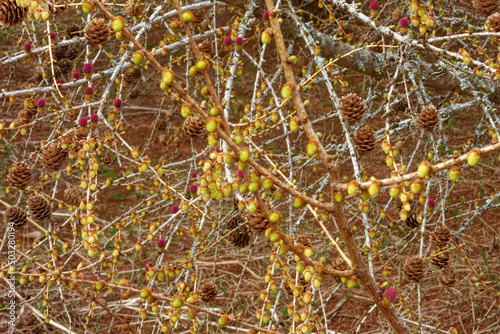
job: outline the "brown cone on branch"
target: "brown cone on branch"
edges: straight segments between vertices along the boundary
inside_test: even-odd
[[[9,184],[14,187],[21,189],[25,189],[29,183],[31,175],[31,171],[28,165],[23,162],[14,165],[10,168],[7,177]]]
[[[18,229],[24,225],[27,221],[27,216],[25,210],[17,206],[10,206],[5,212],[4,216],[7,223],[12,224],[14,229]]]
[[[452,238],[452,234],[448,227],[446,225],[442,225],[437,227],[436,227],[434,231],[430,235],[430,239],[432,243],[437,249],[441,249],[445,248]]]
[[[199,43],[198,46],[199,50],[206,56],[211,57],[213,56],[212,44],[209,40],[205,40],[205,41]]]
[[[403,272],[407,278],[415,282],[417,282],[421,280],[424,276],[426,270],[425,265],[423,259],[417,256],[409,258],[408,258],[403,268]]]
[[[408,107],[408,102],[406,98],[401,99],[399,102],[395,104],[394,109],[396,112],[400,112],[404,113],[407,111]]]
[[[80,204],[83,195],[82,194],[81,187],[79,186],[74,186],[76,187],[71,187],[67,188],[64,192],[64,198],[65,202],[71,205],[76,205]]]
[[[27,7],[23,8],[19,7],[16,3],[16,1],[6,0],[0,0],[0,26],[5,26],[9,27],[14,26],[23,21],[27,14]]]
[[[65,47],[64,48],[64,53],[63,57],[72,60],[76,59],[78,55],[78,50],[76,45],[72,44]]]
[[[488,16],[487,21],[488,22],[486,22],[489,27],[488,30],[492,32],[500,32],[500,13],[493,13],[492,15]]]
[[[64,162],[67,156],[67,152],[61,148],[61,146],[57,143],[53,143],[43,148],[41,156],[41,161],[43,166],[48,169],[57,170]]]
[[[109,39],[111,35],[111,31],[109,27],[102,18],[94,18],[86,27],[84,31],[85,37],[89,45],[97,45],[106,43]]]
[[[432,106],[427,106],[422,110],[418,116],[417,121],[418,124],[420,128],[426,130],[426,131],[430,131],[436,126],[439,121],[438,114],[436,108]]]
[[[241,231],[235,231],[231,233],[228,237],[228,241],[234,246],[240,248],[242,248],[247,247],[250,241],[250,235],[248,231],[245,226]]]
[[[206,17],[205,12],[204,10],[192,10],[191,12],[193,16],[193,19],[191,23],[196,26],[198,26],[203,22]]]
[[[499,5],[499,1],[497,0],[473,0],[472,3],[477,12],[485,16],[487,16],[491,14],[496,10]]]
[[[448,251],[445,251],[441,252],[433,252],[431,255],[432,259],[431,260],[431,264],[438,268],[443,268],[447,266],[450,260],[450,255]]]
[[[353,93],[349,93],[349,94],[342,96],[340,106],[339,108],[342,114],[343,118],[347,120],[348,122],[353,124],[360,120],[363,116],[365,112],[365,105],[361,99],[357,94]]]
[[[340,271],[344,271],[349,269],[349,265],[348,264],[342,256],[338,256],[336,260],[332,262],[332,267],[336,270]],[[335,280],[339,282],[342,280],[338,277],[335,277]]]
[[[270,224],[270,223],[266,214],[263,211],[259,211],[254,213],[246,215],[247,227],[256,232],[259,233],[263,232],[269,228]]]
[[[374,130],[369,126],[365,125],[365,126],[358,130],[354,139],[354,143],[360,153],[362,153],[370,151],[374,148],[375,144],[375,137]]]
[[[200,289],[198,294],[200,298],[203,302],[208,303],[212,302],[216,298],[218,291],[219,290],[217,286],[206,282],[204,282]]]
[[[133,17],[138,17],[144,10],[144,3],[139,0],[127,0],[127,5],[125,8],[125,12],[128,16]]]
[[[52,207],[50,202],[46,200],[43,196],[35,194],[31,194],[27,201],[27,207],[29,212],[35,219],[40,221],[50,217],[52,211]]]
[[[205,122],[201,116],[189,116],[185,121],[183,125],[184,130],[189,136],[193,137],[197,137],[201,135],[205,130],[206,126],[205,127]]]
[[[63,58],[58,61],[58,66],[60,67],[62,74],[66,74],[70,73],[73,67],[73,62],[68,58]]]
[[[406,221],[406,225],[410,228],[416,228],[420,226],[420,224],[418,221],[417,216],[416,214],[412,212],[408,217]]]
[[[439,273],[438,279],[442,285],[449,287],[453,286],[456,282],[456,275],[452,267],[450,266],[446,266],[446,268],[445,266],[440,274]]]
[[[312,248],[312,245],[310,239],[302,235],[298,235],[294,240],[295,244],[299,244],[302,245],[307,248]]]
[[[82,28],[79,24],[74,22],[71,22],[66,25],[65,30],[66,36],[70,39],[71,39],[75,37],[80,37],[82,34],[83,33]]]

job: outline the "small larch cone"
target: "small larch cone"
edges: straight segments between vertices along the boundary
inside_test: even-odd
[[[50,217],[52,211],[52,207],[49,201],[45,200],[43,196],[35,194],[31,194],[27,201],[27,208],[30,213],[35,219],[40,221]]]
[[[14,26],[23,21],[27,14],[27,7],[23,8],[19,7],[16,3],[16,1],[6,0],[0,0],[0,25],[9,27]]]
[[[63,57],[68,59],[71,60],[75,60],[78,55],[78,50],[76,45],[72,44],[71,45],[65,46],[64,49],[64,55]]]
[[[374,148],[375,144],[375,137],[374,130],[369,126],[365,125],[365,126],[358,130],[354,139],[354,143],[358,150],[362,153],[370,151]]]
[[[342,271],[349,269],[348,263],[347,263],[343,257],[340,256],[339,255],[335,261],[333,261],[332,266],[335,270]],[[335,277],[333,278],[337,281],[338,281],[342,280],[338,277]]]
[[[432,106],[427,106],[422,110],[418,116],[417,121],[419,127],[427,131],[431,131],[436,125],[439,121],[438,114],[436,108]]]
[[[193,20],[194,21],[190,22],[196,26],[199,26],[203,21],[206,18],[205,11],[201,10],[192,10],[191,12],[193,16]]]
[[[167,121],[164,119],[159,119],[155,122],[153,122],[153,123],[155,130],[156,130],[160,132],[164,132],[166,129],[167,125]]]
[[[489,29],[488,30],[492,32],[500,32],[500,13],[494,13],[487,18],[487,24],[489,25]]]
[[[234,215],[229,221],[227,225],[227,229],[230,231],[231,231],[235,229],[244,224],[245,224],[245,221],[241,215]]]
[[[295,238],[294,242],[297,244],[300,244],[308,248],[312,248],[312,245],[310,239],[304,236],[300,235],[299,235]]]
[[[67,152],[61,148],[61,146],[57,143],[53,143],[43,148],[41,156],[41,161],[43,166],[48,169],[57,170],[63,163],[67,156]]]
[[[82,198],[82,194],[81,187],[77,186],[76,187],[72,187],[68,188],[64,191],[64,198],[65,202],[71,205],[76,205],[80,204]]]
[[[442,225],[435,228],[434,232],[430,234],[430,239],[433,245],[438,249],[446,248],[447,244],[449,243],[452,238],[452,234],[451,232],[446,225]]]
[[[212,44],[209,40],[205,40],[205,41],[199,43],[198,46],[199,50],[205,55],[209,57],[211,57],[213,54],[212,48]]]
[[[249,214],[246,216],[247,226],[252,230],[259,233],[264,231],[268,229],[270,224],[266,214],[262,211],[260,211],[255,213]]]
[[[424,276],[426,270],[425,265],[423,259],[417,256],[409,258],[408,258],[403,268],[403,272],[407,278],[415,282],[417,282],[421,280]]]
[[[420,226],[420,224],[417,219],[417,215],[414,213],[410,213],[406,221],[406,225],[410,228],[416,228]]]
[[[143,2],[135,0],[129,0],[127,1],[127,5],[125,8],[125,12],[128,16],[133,17],[137,17],[143,12],[144,8]]]
[[[448,251],[445,251],[441,252],[433,252],[432,255],[431,264],[439,268],[443,268],[447,266],[450,260],[450,255]]]
[[[88,44],[93,45],[97,45],[106,43],[109,39],[111,35],[111,31],[109,27],[102,18],[94,18],[87,26],[84,31],[86,40],[87,40]]]
[[[247,247],[250,241],[250,235],[246,227],[242,229],[237,231],[232,232],[228,237],[228,241],[234,246],[240,248],[242,248]]]
[[[473,5],[477,12],[485,16],[487,16],[493,13],[499,5],[499,1],[497,0],[473,0]]]
[[[204,131],[206,127],[205,122],[201,116],[189,116],[185,121],[183,127],[185,131],[189,136],[193,137],[197,137],[201,135]]]
[[[66,58],[61,58],[57,63],[60,68],[62,73],[65,74],[69,74],[73,67],[73,63],[70,59]]]
[[[65,28],[65,32],[67,37],[70,39],[74,38],[75,37],[80,37],[82,34],[83,33],[82,28],[80,25],[74,22],[70,22]]]
[[[7,179],[10,185],[17,188],[21,189],[25,189],[30,181],[31,173],[30,167],[23,162],[22,163],[18,163],[11,167],[8,172]]]
[[[18,229],[24,225],[27,221],[27,216],[25,210],[17,206],[11,206],[6,210],[4,215],[5,219],[8,223],[13,225],[14,229]]]
[[[445,266],[440,274],[439,273],[438,279],[442,285],[449,287],[453,286],[456,282],[456,276],[454,271],[452,267],[450,266],[446,266],[446,268]]]
[[[340,106],[339,108],[342,114],[343,118],[347,120],[350,123],[355,123],[360,120],[363,116],[365,112],[365,105],[357,94],[353,93],[349,93],[349,94],[342,96]]]
[[[218,291],[218,287],[209,283],[205,282],[201,287],[199,291],[199,296],[202,301],[206,303],[208,303],[212,302],[216,298]]]
[[[400,112],[405,113],[408,108],[408,102],[406,98],[403,98],[403,99],[394,105],[394,109],[396,112]]]

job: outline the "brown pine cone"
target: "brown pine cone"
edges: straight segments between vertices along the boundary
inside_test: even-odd
[[[250,235],[248,231],[245,226],[245,228],[243,228],[243,231],[235,231],[231,233],[228,237],[228,241],[234,246],[238,248],[242,248],[247,247],[250,241]]]
[[[417,282],[421,280],[424,276],[426,270],[425,265],[422,258],[416,256],[407,259],[405,264],[403,268],[403,272],[407,278],[415,282]]]
[[[31,171],[28,165],[23,162],[14,165],[10,168],[7,177],[9,184],[14,187],[21,189],[25,189],[29,183],[31,175]]]
[[[11,206],[5,211],[4,215],[5,219],[9,224],[13,224],[14,229],[18,229],[24,225],[27,221],[27,216],[25,210],[17,206]]]
[[[298,235],[294,240],[295,244],[299,244],[303,245],[303,246],[308,248],[312,248],[312,245],[310,239],[302,235]]]
[[[239,227],[240,226],[245,224],[245,221],[241,215],[234,215],[229,221],[227,225],[227,229],[230,231],[231,231]]]
[[[24,125],[29,123],[32,122],[35,117],[35,116],[37,112],[35,107],[34,111],[30,108],[26,108],[19,112],[17,119],[18,118],[19,125]]]
[[[89,45],[97,45],[106,43],[109,39],[111,35],[111,31],[109,27],[102,18],[94,18],[86,27],[84,31],[86,39]]]
[[[128,96],[130,99],[134,100],[140,97],[141,95],[141,90],[137,89],[132,89],[134,90],[131,90]]]
[[[491,14],[496,10],[499,5],[499,4],[498,0],[473,0],[472,3],[477,12],[485,16],[487,16]]]
[[[349,93],[349,94],[342,96],[340,106],[339,108],[342,114],[343,118],[345,118],[348,122],[353,124],[360,120],[363,116],[365,112],[365,105],[357,94],[353,93]]]
[[[74,22],[70,22],[65,28],[65,32],[67,37],[70,39],[75,38],[73,37],[78,37],[82,36],[83,30],[82,32],[82,27],[78,24]]]
[[[74,186],[76,187],[71,187],[66,189],[64,192],[64,198],[65,202],[71,205],[79,205],[81,201],[83,195],[82,194],[81,187],[79,186]]]
[[[206,303],[208,303],[212,302],[216,298],[218,291],[218,287],[215,285],[209,284],[211,283],[204,282],[199,291],[199,296],[202,301]]]
[[[105,155],[101,157],[101,161],[105,164],[109,166],[113,161],[113,160],[109,155]]]
[[[445,286],[449,287],[453,286],[456,282],[456,276],[454,271],[452,267],[450,266],[446,266],[439,275],[438,278],[441,284]]]
[[[49,201],[45,200],[43,196],[35,194],[31,194],[27,201],[27,206],[28,210],[33,217],[37,220],[43,220],[50,217],[52,211],[52,207]]]
[[[198,46],[200,52],[206,56],[211,57],[213,56],[212,49],[212,44],[209,40],[205,40],[205,41],[199,43]]]
[[[185,131],[189,136],[193,137],[197,137],[201,135],[204,132],[205,128],[205,122],[201,116],[189,116],[185,121],[183,127]]]
[[[71,44],[63,47],[64,52],[63,54],[63,58],[68,58],[69,60],[73,60],[77,58],[78,54],[78,50],[76,45],[75,44]]]
[[[252,230],[259,233],[263,232],[269,228],[270,223],[268,219],[266,214],[262,211],[258,211],[258,212],[246,215],[247,226]]]
[[[489,25],[489,29],[488,30],[492,32],[500,32],[500,13],[495,13],[487,17],[487,25]]]
[[[408,217],[406,221],[406,225],[410,228],[416,228],[420,226],[420,224],[417,219],[417,215],[416,214],[412,212]]]
[[[418,116],[417,121],[419,127],[427,131],[431,131],[436,125],[439,121],[438,114],[436,108],[432,106],[427,106],[422,110]]]
[[[431,264],[439,268],[443,268],[447,266],[450,260],[450,255],[448,251],[443,251],[445,252],[440,252],[438,253],[434,252],[431,254],[432,258],[431,260]]]
[[[53,143],[43,148],[41,156],[41,162],[44,168],[56,170],[63,164],[67,156],[67,152],[61,148],[61,146],[57,143]]]
[[[64,48],[60,46],[53,46],[51,52],[52,50],[52,58],[54,61],[58,61],[58,60],[63,58],[64,56]],[[46,58],[47,64],[50,64],[50,52],[47,52],[46,54]],[[58,63],[57,65],[59,65]],[[55,62],[54,63],[55,65]]]
[[[70,59],[66,58],[62,58],[57,62],[59,67],[60,67],[61,71],[64,74],[69,74],[73,67],[73,63]]]
[[[42,81],[43,79],[43,75],[45,71],[46,74],[45,68],[41,67],[42,66],[37,66],[34,71],[33,76],[34,81],[38,83]]]
[[[452,234],[451,232],[446,225],[442,225],[435,228],[434,232],[430,234],[430,239],[433,244],[437,249],[441,249],[445,248],[452,238]]]
[[[9,27],[14,26],[19,23],[23,21],[27,14],[27,7],[24,8],[18,7],[15,1],[7,0],[0,0],[0,25]]]
[[[128,16],[133,17],[137,17],[144,11],[144,7],[143,3],[139,0],[140,1],[132,0],[127,0],[127,5],[125,8],[125,12]]]
[[[375,144],[375,139],[374,130],[369,126],[365,125],[365,126],[358,130],[354,139],[354,143],[358,150],[362,153],[370,151],[374,148]]]
[[[400,112],[405,113],[408,108],[408,102],[406,98],[405,97],[397,103],[395,104],[394,109],[396,112]]]
[[[199,26],[203,21],[206,17],[205,12],[204,10],[192,10],[191,12],[193,16],[193,20],[191,23],[195,26]]]

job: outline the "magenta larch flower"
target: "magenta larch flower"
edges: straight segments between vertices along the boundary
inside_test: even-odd
[[[92,87],[87,87],[85,91],[85,94],[87,95],[91,95],[95,92],[94,91]]]
[[[224,41],[223,42],[224,46],[230,46],[232,43],[232,41],[230,37],[225,37]]]
[[[263,13],[263,17],[264,21],[269,21],[270,17],[269,13],[270,12],[266,11]]]
[[[114,101],[114,105],[116,108],[120,108],[122,106],[122,102],[121,99],[115,99]]]
[[[87,118],[83,117],[79,120],[79,123],[80,127],[85,127],[87,124],[88,123]]]
[[[374,1],[370,2],[369,6],[371,10],[377,10],[379,9],[379,5],[377,1]]]
[[[237,176],[241,178],[245,177],[244,176],[244,175],[243,171],[242,171],[238,169],[237,172]]]
[[[72,74],[72,79],[74,80],[78,80],[80,76],[79,72],[78,71],[74,71]]]
[[[92,124],[93,123],[98,123],[99,118],[97,114],[92,114],[90,118]]]
[[[157,247],[162,249],[166,247],[166,241],[163,239],[159,239],[157,243]]]
[[[434,199],[430,199],[427,201],[427,205],[431,208],[434,208],[436,203],[435,204],[435,200]]]
[[[61,80],[57,79],[56,80],[55,82],[57,86],[61,86],[61,82],[62,84]]]
[[[30,52],[32,48],[31,44],[28,42],[24,45],[24,49],[26,52]]]
[[[145,265],[145,271],[149,271],[150,268],[153,268],[153,263],[151,262],[147,262]]]
[[[93,72],[93,68],[92,64],[88,63],[85,63],[83,66],[83,73],[86,74],[92,74]]]
[[[171,209],[171,213],[174,214],[176,214],[179,210],[179,206],[177,205],[173,205]]]
[[[237,37],[235,41],[235,44],[239,46],[242,46],[244,41],[242,37]]]
[[[397,300],[397,290],[393,288],[388,288],[387,290],[386,288],[385,294],[384,292],[386,298],[390,301],[393,302]]]
[[[194,184],[189,187],[189,191],[194,194],[196,193],[198,188],[197,185]]]
[[[37,101],[37,106],[38,108],[42,108],[46,106],[46,102],[44,98],[39,98]]]
[[[50,38],[53,39],[55,38],[55,33],[54,32],[50,32]]]
[[[400,26],[403,28],[408,28],[409,26],[409,20],[405,17],[403,17],[400,21]]]
[[[197,177],[197,173],[196,172],[192,172],[191,174],[191,178],[196,178]]]

